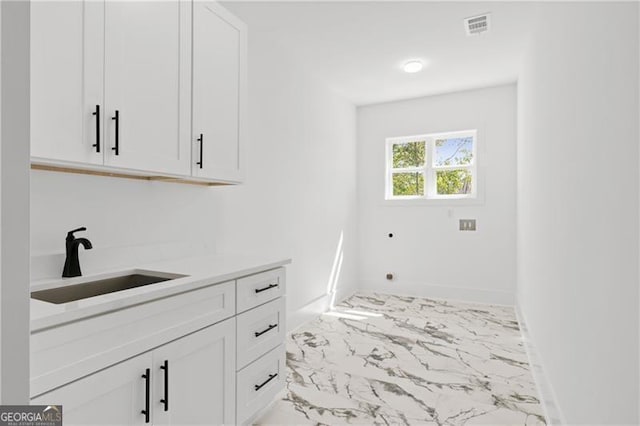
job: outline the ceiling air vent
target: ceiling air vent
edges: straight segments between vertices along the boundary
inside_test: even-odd
[[[489,30],[490,20],[490,13],[485,14],[471,17],[464,19],[466,34],[469,36],[477,34],[480,34]]]

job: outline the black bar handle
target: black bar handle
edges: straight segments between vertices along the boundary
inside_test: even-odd
[[[264,291],[266,291],[278,286],[280,285],[276,283],[272,283],[266,287],[259,289],[255,289],[255,294],[260,293]]]
[[[142,378],[145,379],[145,409],[140,412],[145,415],[145,423],[150,423],[150,389],[151,373],[149,368],[147,368],[145,374],[142,375]]]
[[[254,332],[256,338],[270,331],[278,326],[278,324],[270,324],[266,329],[260,332]]]
[[[202,132],[197,140],[199,142],[200,154],[200,158],[199,162],[195,163],[200,166],[199,167],[201,170],[203,167],[203,135]]]
[[[95,112],[92,113],[92,115],[96,116],[96,143],[92,145],[92,146],[96,148],[96,152],[100,154],[100,105],[96,105],[95,108]]]
[[[111,119],[115,121],[115,146],[111,149],[115,151],[115,156],[119,155],[119,120],[120,122],[119,115],[119,111],[115,109],[115,116]]]
[[[164,370],[164,398],[159,401],[164,404],[164,411],[168,411],[169,409],[169,365],[168,360],[165,360],[163,364],[163,365],[160,366],[160,369]]]
[[[268,379],[261,384],[259,385],[254,385],[255,391],[257,391],[263,387],[272,380],[279,375],[276,373],[272,374],[270,374]]]

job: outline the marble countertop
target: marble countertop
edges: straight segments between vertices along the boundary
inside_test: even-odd
[[[98,280],[125,274],[151,272],[185,275],[186,276],[167,281],[61,304],[57,304],[31,299],[31,332],[33,333],[65,323],[148,302],[152,300],[227,281],[291,263],[291,259],[229,254],[219,254],[147,263],[128,268],[122,268],[93,275],[71,278],[42,279],[31,283],[31,292],[35,291]]]

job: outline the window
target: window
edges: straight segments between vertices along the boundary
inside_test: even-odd
[[[476,150],[476,130],[391,138],[386,139],[386,199],[391,200],[414,199],[442,199],[475,198],[477,191]]]

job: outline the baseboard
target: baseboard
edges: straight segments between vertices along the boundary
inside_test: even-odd
[[[531,370],[533,376],[548,425],[558,425],[567,424],[557,401],[556,395],[543,367],[541,359],[531,338],[528,328],[526,319],[521,309],[519,304],[516,304],[515,311],[523,339]]]
[[[453,300],[467,302],[474,302],[487,304],[506,305],[511,306],[515,305],[515,296],[513,292],[507,292],[491,290],[435,285],[431,285],[419,283],[375,282],[365,282],[360,283],[359,290],[378,292],[387,294],[404,295],[429,298]]]
[[[354,294],[357,289],[349,288],[331,293],[322,295],[311,301],[302,307],[293,312],[289,312],[287,316],[287,332],[291,332],[293,331],[305,323],[314,319],[323,313],[327,312],[334,305],[339,303]]]

